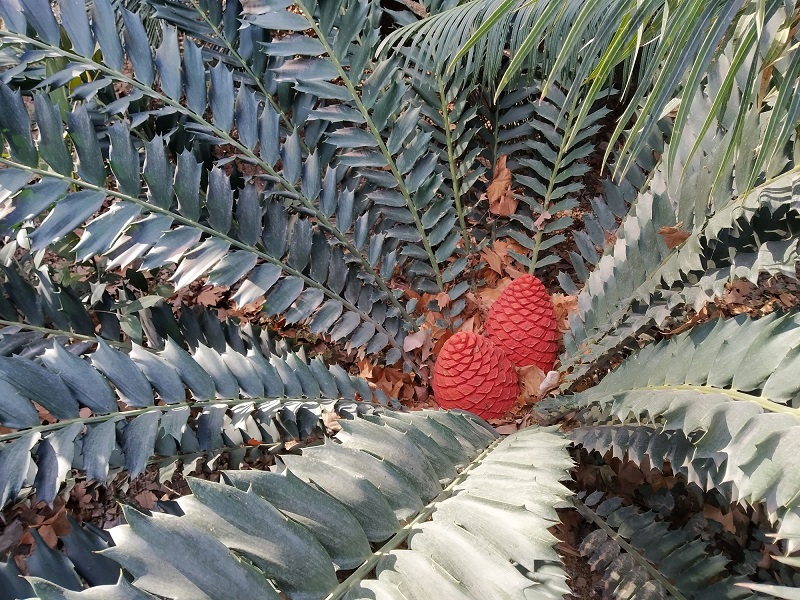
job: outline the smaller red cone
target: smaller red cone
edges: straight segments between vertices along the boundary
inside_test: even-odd
[[[452,336],[443,346],[434,366],[433,387],[436,401],[443,408],[457,408],[469,411],[485,419],[500,418],[514,406],[519,392],[517,375],[512,364],[500,349],[488,339],[469,332],[459,332]]]
[[[491,306],[485,325],[485,335],[504,351],[510,360],[519,367],[535,364],[545,373],[552,370],[558,353],[558,329],[553,304],[545,288],[538,278],[526,273],[514,280]]]

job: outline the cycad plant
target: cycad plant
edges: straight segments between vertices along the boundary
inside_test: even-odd
[[[178,465],[225,462],[218,481],[190,477],[188,494],[145,511],[125,505],[122,522],[108,531],[71,519],[51,544],[32,528],[33,551],[0,562],[0,598],[88,599],[205,598],[560,598],[577,582],[564,557],[583,560],[608,598],[796,597],[800,485],[791,468],[796,439],[799,322],[796,313],[703,321],[702,307],[735,278],[796,273],[798,223],[796,6],[782,2],[450,2],[167,0],[0,0],[0,237],[0,320],[0,508],[53,505],[78,482],[132,481],[144,472],[168,479]],[[540,405],[537,419],[558,423],[568,414],[570,427],[530,426],[504,439],[475,415],[458,411],[410,411],[334,360],[338,355],[404,367],[423,388],[431,366],[417,339],[432,328],[457,330],[484,271],[483,250],[512,241],[511,260],[576,297],[559,363],[561,395]],[[615,461],[660,472],[727,511],[737,503],[763,513],[760,545],[735,559],[721,553],[697,520],[679,520],[666,502],[618,495],[610,484],[587,490],[585,470],[602,471]],[[230,316],[191,304],[199,282],[228,294]],[[333,348],[326,360],[282,333],[294,325]],[[562,528],[579,514],[583,534],[570,554]]]

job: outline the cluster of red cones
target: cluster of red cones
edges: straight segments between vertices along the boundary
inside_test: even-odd
[[[552,370],[558,352],[558,329],[552,302],[542,283],[533,275],[523,275],[512,282],[492,305],[485,324],[485,337],[469,332],[460,332],[451,337],[441,349],[434,368],[433,385],[436,401],[444,408],[458,408],[467,410],[485,419],[500,418],[513,407],[519,392],[518,378],[514,367],[535,365],[545,372]]]

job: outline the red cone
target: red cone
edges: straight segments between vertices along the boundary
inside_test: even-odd
[[[519,391],[517,375],[512,364],[499,348],[489,340],[470,332],[459,332],[446,341],[440,352],[434,367],[433,385],[436,402],[443,408],[460,408],[471,412],[485,419],[497,418],[501,417],[514,406]]]
[[[485,335],[501,348],[515,365],[520,367],[535,364],[544,372],[552,370],[558,351],[558,331],[553,304],[545,288],[537,278],[528,274],[516,278],[492,305],[485,324]]]

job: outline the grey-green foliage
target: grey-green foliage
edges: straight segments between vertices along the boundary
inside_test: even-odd
[[[735,127],[733,108],[719,119],[720,132],[703,130],[705,115],[711,111],[730,50],[726,50],[708,79],[705,90],[694,98],[694,112],[685,126],[701,140],[695,150],[690,136],[668,145],[664,153],[675,151],[677,166],[670,171],[664,162],[658,164],[620,225],[613,242],[607,246],[578,294],[579,314],[571,315],[562,364],[575,367],[570,376],[572,381],[593,368],[604,368],[609,357],[653,325],[661,326],[676,307],[687,305],[697,309],[723,291],[724,283],[740,276],[756,282],[759,273],[781,273],[794,277],[797,240],[796,186],[797,168],[786,149],[777,155],[761,176],[761,183],[745,195],[739,192],[748,188],[744,176],[718,152],[719,136],[730,136]],[[760,138],[769,126],[770,113],[751,110],[743,126],[750,140]],[[669,248],[658,231],[663,227],[675,227],[689,236],[680,246]],[[562,277],[569,289],[573,284]]]
[[[668,248],[657,227],[674,225],[675,217],[661,179],[657,171],[649,191],[639,195],[629,214],[622,223],[614,246],[601,259],[577,297],[580,314],[570,316],[571,330],[564,339],[567,348],[564,365],[576,365],[573,377],[584,374],[589,367],[601,367],[610,354],[654,324],[662,324],[675,307],[687,304],[699,309],[705,302],[722,293],[725,283],[739,276],[756,282],[759,273],[784,273],[793,277],[797,242],[795,231],[796,171],[792,170],[731,203],[714,214],[699,231],[694,232],[677,248]]]
[[[194,352],[200,344],[224,353],[227,345],[244,354],[251,345],[261,346],[267,353],[284,355],[290,351],[291,342],[250,322],[242,323],[235,317],[220,318],[216,309],[181,304],[179,314],[174,314],[171,306],[158,293],[158,287],[149,294],[140,289],[134,290],[134,285],[147,280],[132,275],[129,286],[120,285],[112,296],[106,288],[107,281],[75,281],[75,276],[68,272],[70,263],[63,267],[60,275],[46,265],[27,271],[19,266],[21,259],[3,268],[0,289],[0,317],[10,323],[19,323],[22,329],[35,329],[39,332],[26,335],[6,336],[0,354],[36,354],[38,344],[47,343],[40,333],[73,338],[94,343],[95,339],[95,317],[99,323],[99,336],[111,343],[130,348],[132,343],[158,350],[164,350],[167,337]],[[121,282],[124,278],[112,274],[111,284]],[[13,243],[8,243],[12,250],[19,251]]]
[[[592,449],[612,448],[619,453],[631,452],[633,457],[648,456],[656,465],[668,457],[675,469],[683,471],[703,489],[715,488],[728,494],[731,500],[764,504],[770,519],[777,524],[778,538],[783,540],[789,553],[796,549],[800,523],[800,483],[790,466],[795,457],[797,433],[800,422],[797,412],[798,385],[796,376],[800,322],[796,313],[782,316],[774,314],[752,321],[744,317],[713,321],[665,341],[647,346],[606,377],[598,386],[577,396],[583,406],[598,405],[604,417],[611,419],[611,439],[600,429],[578,430],[576,441],[586,440]],[[613,423],[655,425],[670,436],[616,428]]]
[[[274,354],[251,338],[237,350],[225,343],[221,352],[198,341],[190,354],[169,337],[159,352],[135,344],[127,351],[115,348],[98,337],[94,352],[86,342],[66,347],[62,341],[11,332],[0,337],[7,350],[20,349],[14,338],[24,335],[25,355],[0,356],[0,425],[18,430],[0,436],[0,506],[15,501],[21,490],[36,491],[37,498],[51,504],[73,467],[82,470],[88,479],[103,483],[122,466],[133,478],[143,471],[154,453],[166,460],[179,454],[214,453],[228,448],[243,454],[251,440],[274,447],[286,439],[305,439],[325,431],[320,425],[321,412],[354,400],[393,402],[384,395],[374,394],[365,380],[347,374],[339,365],[326,366],[319,357],[309,360],[301,353]],[[34,401],[60,420],[57,424],[41,425]],[[81,416],[80,409],[89,408],[91,416]]]
[[[412,87],[419,97],[423,128],[431,134],[431,142],[440,155],[440,165],[437,169],[443,179],[441,188],[449,200],[440,204],[427,220],[432,228],[431,235],[437,238],[447,236],[437,253],[447,253],[459,245],[469,252],[472,248],[472,228],[468,226],[467,216],[475,203],[470,194],[476,183],[487,169],[476,160],[484,149],[477,141],[483,128],[479,115],[479,109],[475,101],[475,90],[468,86],[463,73],[456,73],[451,76],[428,76],[409,67]],[[450,297],[457,302],[448,308],[450,316],[455,318],[463,307],[463,299],[458,305],[458,293],[455,289]]]
[[[653,511],[645,511],[633,505],[624,506],[621,497],[612,497],[593,507],[600,498],[585,499],[593,508],[578,501],[578,509],[581,514],[602,525],[582,539],[579,550],[593,570],[603,572],[601,583],[604,589],[604,597],[652,600],[674,597],[671,592],[677,591],[682,597],[695,599],[712,598],[754,598],[754,594],[734,584],[744,581],[745,577],[725,577],[725,569],[729,558],[712,550],[692,524],[673,529]],[[619,543],[621,537],[628,545],[622,550]]]
[[[621,236],[623,229],[619,226],[618,221],[624,219],[630,210],[631,204],[638,199],[639,192],[646,191],[650,185],[651,177],[658,176],[654,172],[659,164],[658,156],[664,152],[664,136],[670,129],[669,121],[665,118],[661,123],[663,129],[653,133],[648,141],[648,145],[631,165],[623,176],[608,177],[603,180],[603,195],[590,198],[592,212],[582,216],[585,234],[575,236],[577,252],[569,251],[569,259],[579,284],[584,285],[591,275],[590,269],[596,266],[604,254],[610,251],[608,247],[609,241]],[[578,295],[579,289],[572,277],[564,272],[559,272],[558,280],[563,290],[569,294]]]
[[[125,510],[127,524],[111,529],[112,542],[94,560],[114,561],[102,566],[105,582],[79,596],[92,598],[102,590],[106,598],[184,597],[188,594],[210,598],[229,598],[233,593],[250,597],[278,598],[281,593],[293,598],[390,598],[410,600],[436,597],[559,598],[569,590],[553,546],[557,541],[546,529],[558,521],[555,507],[564,506],[569,490],[559,483],[573,464],[565,450],[567,441],[555,431],[529,427],[497,444],[486,425],[465,414],[426,411],[415,413],[385,413],[340,422],[343,428],[336,440],[303,451],[302,457],[288,457],[282,472],[225,471],[226,484],[190,479],[192,494],[179,499],[177,513],[144,515],[132,509]],[[78,598],[66,588],[31,577],[34,592],[43,599]],[[440,478],[435,465],[423,456],[412,463],[405,452],[425,453],[426,447],[435,452],[443,467],[465,469],[459,476]],[[133,575],[133,585],[109,577],[115,561]],[[335,572],[359,567],[340,585]],[[376,579],[365,578],[375,568]],[[406,540],[408,549],[395,549]],[[86,565],[73,565],[80,573]]]
[[[580,204],[574,196],[585,188],[581,177],[591,169],[586,161],[595,150],[595,140],[601,127],[600,121],[610,110],[598,103],[574,138],[568,138],[565,131],[572,121],[571,115],[560,115],[566,98],[559,89],[554,89],[548,98],[540,101],[541,87],[537,85],[526,89],[526,97],[507,111],[500,120],[507,127],[496,134],[499,141],[511,136],[517,138],[515,143],[499,145],[498,152],[513,154],[512,164],[520,166],[514,175],[515,183],[523,187],[519,205],[508,226],[500,229],[498,235],[506,234],[532,253],[531,258],[522,257],[511,250],[510,255],[523,263],[532,263],[534,269],[558,263],[561,258],[554,252],[542,255],[568,239],[565,233],[575,222],[570,216],[555,216],[561,212],[576,208]],[[576,230],[573,235],[581,252],[591,261],[594,243],[602,246],[603,236],[599,227],[594,227],[596,221],[591,216],[585,223],[589,234]],[[520,93],[512,93],[503,98],[500,104],[519,97]]]
[[[729,136],[719,143],[718,166],[737,162],[743,191],[749,190],[792,134],[800,109],[796,96],[800,63],[794,49],[795,33],[790,29],[798,8],[780,0],[753,3],[741,1],[711,4],[682,3],[675,7],[663,2],[546,2],[525,3],[518,0],[474,0],[396,31],[387,44],[402,45],[409,43],[429,60],[431,70],[445,68],[453,63],[494,83],[499,69],[506,68],[499,88],[519,80],[537,78],[539,68],[547,75],[546,88],[552,88],[556,81],[570,81],[568,109],[578,108],[584,117],[593,101],[605,93],[609,81],[616,77],[624,81],[629,98],[611,141],[620,140],[634,118],[633,134],[625,135],[622,170],[637,157],[662,114],[677,107],[675,123],[676,139],[688,139],[686,124],[692,117],[693,97],[702,93],[709,73],[720,58],[719,47],[727,43],[733,45],[712,110],[702,116],[703,130],[714,129],[716,118],[727,114],[734,123]],[[774,108],[765,145],[759,148],[745,132],[751,107],[759,108],[766,95]],[[668,159],[670,169],[676,165],[674,148]],[[503,64],[504,51],[510,47],[511,60]],[[702,135],[689,139],[689,144],[700,144]],[[573,136],[583,118],[579,115]],[[679,105],[672,104],[677,95],[681,100]]]
[[[477,42],[457,68],[473,80],[479,79],[488,86],[495,87],[504,68],[504,52],[508,51],[510,56],[524,55],[525,63],[519,68],[526,76],[536,77],[540,71],[548,72],[562,49],[562,43],[582,6],[582,2],[526,2],[522,0],[471,0],[438,12],[425,19],[404,23],[405,27],[391,34],[382,44],[385,51],[408,45],[414,49],[414,58],[432,71],[446,71],[450,63],[464,45],[495,11],[505,7],[504,15]],[[542,26],[548,27],[555,21],[555,26],[542,44],[527,45],[526,38],[531,31]],[[578,43],[586,53],[585,44],[592,38],[601,22],[601,17],[595,17],[582,32],[584,36]],[[579,60],[577,51],[555,78],[564,77],[571,80]],[[613,2],[597,2],[597,16],[613,9]],[[513,81],[525,80],[524,76]]]
[[[102,254],[111,268],[135,263],[144,270],[177,265],[171,281],[179,288],[208,273],[211,284],[236,286],[233,298],[240,306],[266,296],[265,312],[308,323],[311,330],[372,354],[389,348],[389,363],[402,357],[402,339],[413,322],[388,283],[396,267],[404,269],[420,291],[440,290],[464,269],[464,260],[450,264],[458,234],[451,220],[442,221],[439,158],[428,143],[431,133],[420,130],[418,109],[405,101],[412,95],[394,61],[371,62],[381,11],[376,3],[340,2],[306,6],[298,13],[279,8],[244,8],[232,1],[196,20],[198,4],[156,5],[156,16],[176,24],[189,35],[179,53],[176,28],[166,25],[157,48],[151,47],[138,16],[122,9],[124,41],[113,25],[113,7],[100,0],[88,16],[75,11],[63,42],[48,3],[30,0],[21,9],[13,2],[3,2],[4,41],[21,51],[25,45],[45,51],[7,75],[1,89],[7,107],[0,125],[10,153],[4,174],[15,209],[3,217],[3,229],[26,228],[34,252],[58,242],[80,225],[86,230],[74,249],[79,260]],[[30,122],[17,86],[27,78],[36,80],[41,61],[58,72],[43,81]],[[230,158],[211,159],[207,146],[226,145],[242,164],[252,165],[256,174],[248,181],[237,167],[230,173]],[[59,105],[52,102],[77,74],[93,76]],[[117,82],[130,89],[116,97],[110,85]],[[40,140],[30,137],[31,122],[40,126]],[[90,55],[97,43],[103,56],[99,63]],[[121,72],[126,57],[134,68],[131,75]],[[274,30],[298,32],[273,40]],[[202,49],[192,39],[213,44]]]

